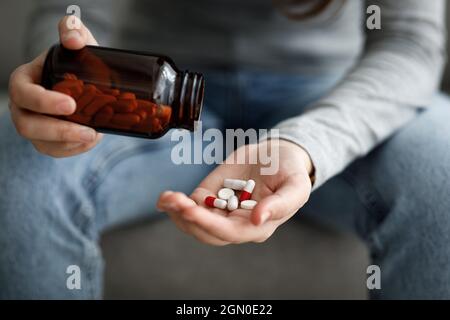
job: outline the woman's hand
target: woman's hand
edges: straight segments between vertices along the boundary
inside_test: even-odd
[[[235,244],[247,242],[262,242],[269,238],[278,227],[294,215],[308,201],[311,190],[310,174],[312,170],[312,163],[307,153],[300,147],[290,142],[283,140],[269,140],[258,144],[245,146],[235,151],[235,153],[246,152],[248,156],[258,154],[258,147],[265,148],[273,142],[279,142],[279,170],[273,175],[260,175],[260,169],[265,166],[259,163],[255,164],[229,164],[225,163],[219,166],[205,178],[195,190],[190,197],[178,192],[167,191],[160,195],[157,208],[168,213],[171,218],[181,230],[193,236],[202,242],[214,245],[220,245]],[[203,202],[207,196],[215,196],[222,186],[224,178],[230,178],[247,180],[252,178],[257,183],[251,198],[259,202],[252,211],[240,209],[230,212],[223,210],[206,207]]]
[[[67,95],[46,89],[39,85],[46,55],[45,51],[33,61],[17,68],[11,75],[9,85],[10,108],[12,119],[19,134],[31,141],[34,146],[39,152],[55,157],[67,157],[76,155],[87,151],[94,147],[100,140],[102,136],[93,129],[70,122],[57,119],[47,115],[69,115],[75,112],[76,106],[74,99]],[[87,45],[97,45],[96,41],[88,29],[80,23],[81,27],[77,29],[68,28],[67,16],[59,24],[60,41],[68,49],[80,49]]]

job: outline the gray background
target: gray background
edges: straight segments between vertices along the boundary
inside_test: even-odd
[[[246,245],[215,248],[200,244],[180,232],[166,219],[156,219],[121,227],[105,234],[102,239],[102,245],[106,262],[105,289],[106,298],[184,298],[188,299],[205,298],[298,298],[365,299],[367,295],[365,287],[365,271],[369,261],[366,247],[353,236],[299,219],[291,222],[280,228],[268,242],[258,245]],[[29,0],[0,1],[0,112],[5,111],[7,100],[6,92],[8,77],[12,70],[24,61],[23,51],[26,20],[33,2]],[[445,75],[443,83],[444,88],[450,88],[450,77]]]

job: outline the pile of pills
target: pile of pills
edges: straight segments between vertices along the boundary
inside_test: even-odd
[[[256,206],[257,202],[251,199],[252,194],[255,187],[255,180],[249,180],[225,179],[223,184],[223,188],[218,191],[217,197],[209,196],[205,198],[205,205],[215,208],[224,209],[231,211],[238,209],[239,205],[241,209],[252,210]],[[235,193],[235,191],[240,191],[240,196],[238,197]]]
[[[63,80],[55,84],[52,89],[71,96],[76,100],[77,106],[75,113],[64,118],[68,120],[82,124],[109,129],[113,129],[146,133],[159,133],[167,126],[171,117],[172,109],[170,106],[156,104],[150,100],[138,99],[134,93],[130,92],[122,92],[118,89],[112,88],[101,87],[85,83],[73,74],[66,73]]]

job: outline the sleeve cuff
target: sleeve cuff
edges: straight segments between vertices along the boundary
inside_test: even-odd
[[[260,137],[259,141],[263,141],[273,137],[279,139],[286,140],[298,145],[307,152],[311,159],[314,169],[314,181],[312,189],[314,191],[324,184],[329,178],[327,167],[326,158],[320,143],[309,130],[303,131],[296,127],[295,128],[283,127],[275,127],[272,129],[277,129],[279,133],[274,135],[272,135],[270,131]],[[302,135],[298,133],[302,131]]]

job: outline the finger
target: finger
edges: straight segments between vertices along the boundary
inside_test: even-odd
[[[181,217],[187,221],[196,225],[206,232],[213,236],[218,238],[223,241],[235,244],[247,242],[260,242],[268,238],[276,228],[275,224],[266,224],[259,226],[253,225],[248,219],[237,216],[233,216],[227,217],[214,213],[207,209],[199,206],[198,206],[185,209],[180,212]]]
[[[180,218],[180,216],[176,214],[169,213],[171,220],[175,223],[178,228],[187,234],[192,236],[201,242],[207,244],[217,246],[224,246],[230,244],[230,243],[221,240],[209,234],[197,226],[191,223],[189,223]]]
[[[43,150],[50,149],[58,149],[62,151],[62,152],[66,152],[77,148],[83,145],[84,145],[84,143],[78,142],[52,142],[37,140],[31,140],[31,141],[36,148],[37,149],[43,153],[48,153]]]
[[[90,143],[73,143],[55,142],[33,141],[32,142],[36,150],[43,154],[53,157],[58,158],[62,158],[71,157],[83,153],[87,152],[94,148],[102,139],[102,135],[98,135],[98,138],[94,142]]]
[[[64,47],[68,48],[66,49],[77,50],[81,49],[87,45],[99,45],[95,39],[92,34],[89,30],[82,22],[79,18],[73,15],[64,17],[59,24],[59,30],[60,40]]]
[[[198,240],[204,243],[219,246],[223,246],[229,244],[229,243],[211,235],[206,232],[199,227],[183,219],[180,215],[180,211],[193,207],[197,207],[196,202],[191,199],[184,194],[179,192],[167,191],[162,193],[160,197],[157,205],[158,209],[162,210],[168,213],[171,218],[178,227],[184,232],[193,236]]]
[[[165,192],[160,197],[158,204],[159,208],[163,210],[177,215],[185,221],[195,225],[200,229],[210,235],[224,242],[236,244],[246,242],[260,242],[264,241],[273,233],[278,224],[266,224],[258,227],[252,224],[247,217],[243,217],[239,215],[230,215],[229,218],[223,210],[215,209],[217,212],[210,210],[210,208],[205,208],[195,204],[195,202],[184,194],[177,192]],[[201,194],[208,191],[198,187],[194,193],[201,197]]]
[[[181,192],[165,191],[160,196],[157,203],[157,209],[167,212],[172,213],[178,212],[186,208],[197,205],[195,201],[191,199]]]
[[[44,53],[33,61],[18,68],[11,74],[9,85],[9,95],[12,103],[20,107],[39,113],[59,115],[68,115],[73,113],[76,108],[76,103],[74,99],[67,95],[55,91],[47,90],[36,83],[40,82],[43,60],[46,58]]]
[[[165,208],[167,213],[171,211],[175,212],[179,212],[187,208],[194,206],[203,206],[204,202],[203,200],[206,196],[202,198],[201,196],[195,197],[189,197],[183,193],[179,192],[166,191],[162,194],[158,203],[161,207],[161,209]],[[211,208],[207,208],[216,213],[221,215],[226,216],[226,212],[223,210]],[[196,188],[203,191],[201,192],[208,195],[212,195],[210,191],[200,188]]]
[[[252,212],[251,220],[254,225],[260,225],[270,220],[277,220],[281,219],[286,220],[298,211],[307,201],[310,193],[311,186],[309,186],[303,181],[307,181],[299,174],[289,176],[273,194],[261,199]]]
[[[35,140],[51,141],[70,142],[78,142],[89,143],[93,142],[98,138],[98,134],[94,129],[79,125],[75,123],[58,119],[35,113],[13,106],[11,109],[11,116],[18,132],[22,136],[28,139]]]
[[[202,204],[204,203],[204,199],[209,196],[216,196],[210,190],[205,188],[206,187],[197,187],[192,193],[190,196],[196,203]],[[212,174],[208,175],[211,176],[215,176]]]

